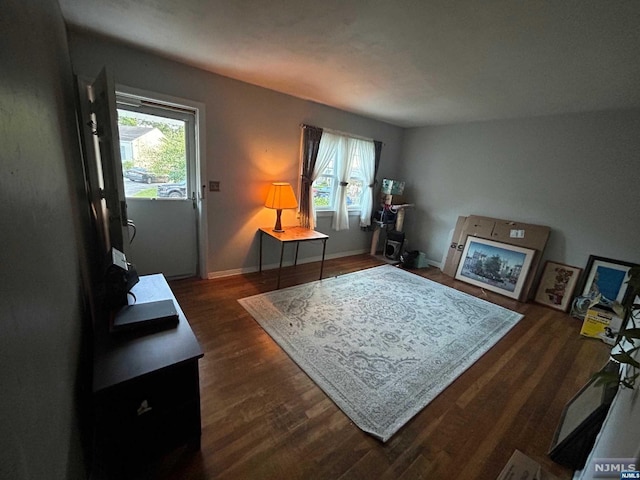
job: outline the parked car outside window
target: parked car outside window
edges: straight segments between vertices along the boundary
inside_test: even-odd
[[[124,177],[132,181],[141,182],[149,184],[154,183],[162,183],[168,181],[168,175],[159,175],[149,171],[145,168],[139,167],[135,167],[130,169],[129,169],[124,172]]]
[[[178,183],[169,183],[158,185],[157,190],[157,197],[162,198],[186,198],[186,182],[185,181]]]

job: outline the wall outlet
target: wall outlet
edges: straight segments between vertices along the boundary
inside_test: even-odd
[[[219,192],[220,190],[220,182],[218,181],[209,181],[209,191],[212,192]]]

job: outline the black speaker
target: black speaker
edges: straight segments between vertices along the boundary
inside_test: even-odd
[[[114,247],[110,252],[104,279],[105,289],[105,300],[107,309],[127,305],[127,295],[133,286],[139,282],[139,278],[135,266],[127,262],[124,254]]]
[[[384,256],[389,259],[394,260],[398,260],[400,256],[405,237],[404,233],[395,231],[388,231],[385,243],[384,252]]]
[[[402,242],[398,242],[391,240],[387,240],[385,244],[384,254],[386,258],[394,260],[398,259],[400,255],[402,246]]]

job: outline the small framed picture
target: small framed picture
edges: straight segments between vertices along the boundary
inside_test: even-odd
[[[534,299],[538,303],[562,311],[567,311],[571,303],[582,269],[577,267],[570,266],[551,261],[546,261]]]
[[[464,248],[455,277],[457,279],[515,299],[519,299],[534,256],[535,250],[476,237],[468,236]]]
[[[585,297],[594,298],[599,294],[609,302],[617,301],[624,304],[627,299],[627,295],[631,293],[627,283],[629,279],[629,270],[636,265],[632,263],[591,255],[585,269],[585,276],[580,289],[580,296]]]

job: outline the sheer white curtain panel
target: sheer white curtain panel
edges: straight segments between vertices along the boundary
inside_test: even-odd
[[[343,149],[342,144],[342,137],[328,132],[323,132],[318,149],[318,154],[314,170],[311,175],[311,183],[313,183],[318,177],[328,166],[333,158],[340,153],[340,150]],[[313,188],[311,188],[309,194],[309,202],[311,211],[310,220],[310,228],[314,229],[317,222],[313,196]]]
[[[349,224],[347,203],[346,199],[347,195],[347,188],[353,163],[354,156],[357,150],[357,144],[360,140],[344,137],[340,137],[342,145],[339,152],[340,155],[338,163],[339,167],[337,174],[339,182],[336,188],[336,201],[335,210],[332,222],[332,228],[337,231],[349,229]]]
[[[363,195],[361,203],[360,220],[360,227],[368,227],[371,223],[372,208],[374,204],[374,200],[375,164],[375,150],[373,141],[361,141],[358,145],[359,155],[361,162],[361,168],[365,182]]]

